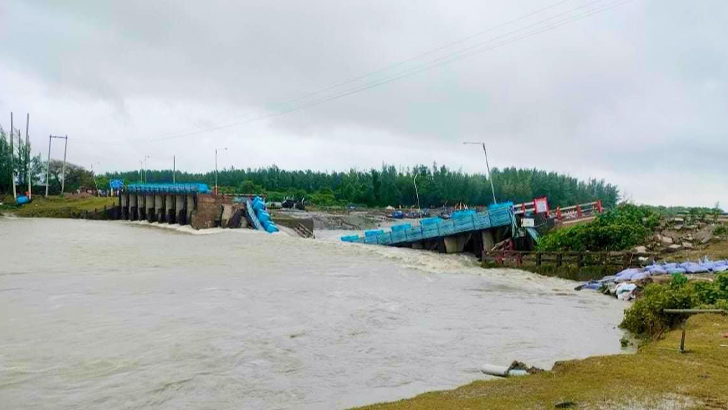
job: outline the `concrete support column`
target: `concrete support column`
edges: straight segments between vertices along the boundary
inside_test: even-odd
[[[175,211],[176,205],[176,195],[167,195],[166,198],[165,203],[166,221],[171,224],[176,222],[176,215]]]
[[[129,219],[129,194],[125,193],[123,193],[119,195],[120,207],[120,219],[127,220]]]
[[[188,222],[192,220],[191,219],[192,215],[196,208],[196,199],[194,195],[187,195],[186,198],[186,219]]]
[[[493,235],[492,231],[481,231],[482,242],[483,246],[483,252],[487,252],[491,250],[495,244],[496,243]]]
[[[154,211],[153,220],[157,222],[164,222],[164,206],[163,202],[164,198],[164,195],[158,194],[153,195],[154,201]]]
[[[470,232],[465,234],[454,235],[443,238],[445,247],[445,251],[449,254],[454,253],[459,253],[463,251],[467,243],[471,237]]]
[[[186,195],[177,195],[175,198],[176,220],[181,225],[187,225],[186,212]]]
[[[234,215],[234,209],[233,205],[229,204],[224,204],[222,205],[223,209],[221,216],[220,225],[223,229],[229,227],[231,221]]]
[[[130,220],[138,220],[139,218],[139,207],[138,203],[139,197],[135,194],[129,194],[129,198]]]
[[[137,200],[138,212],[139,213],[138,218],[140,220],[146,220],[146,195],[140,194],[137,196]]]
[[[153,222],[155,219],[155,212],[154,197],[156,197],[152,194],[148,194],[150,195],[145,195],[146,215],[146,220],[149,222]]]

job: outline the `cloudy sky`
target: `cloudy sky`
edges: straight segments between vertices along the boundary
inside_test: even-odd
[[[169,168],[175,154],[179,170],[202,171],[214,168],[214,148],[228,147],[219,157],[220,167],[258,167],[274,164],[287,169],[345,170],[378,167],[384,162],[405,166],[434,161],[469,172],[484,172],[483,151],[462,141],[485,141],[493,166],[533,167],[567,173],[580,178],[603,178],[618,185],[626,197],[638,203],[712,206],[718,201],[728,206],[728,3],[724,0],[665,0],[391,1],[310,0],[306,1],[195,1],[1,0],[0,11],[0,125],[9,130],[10,110],[16,114],[16,127],[24,129],[26,111],[31,115],[30,132],[34,150],[46,156],[48,134],[69,135],[69,161],[102,171],[132,169],[148,154],[148,168]],[[52,156],[62,156],[61,144],[55,145]]]

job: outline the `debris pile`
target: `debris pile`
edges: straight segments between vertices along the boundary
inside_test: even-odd
[[[627,301],[635,298],[643,286],[654,281],[658,277],[665,275],[688,274],[692,275],[697,274],[704,274],[717,273],[728,271],[728,260],[711,261],[706,257],[696,262],[688,261],[681,263],[653,263],[644,267],[626,269],[614,275],[606,276],[602,279],[587,282],[577,287],[576,290],[587,289],[597,290],[609,295],[613,295],[619,299]]]
[[[700,218],[700,217],[686,215],[688,216],[679,216],[663,221],[661,225],[656,229],[656,234],[649,239],[645,245],[636,247],[633,251],[643,253],[647,251],[653,251],[667,253],[672,253],[683,250],[689,250],[701,248],[707,246],[710,242],[722,240],[719,236],[714,235],[714,231],[720,225],[718,221],[709,221],[707,217]]]

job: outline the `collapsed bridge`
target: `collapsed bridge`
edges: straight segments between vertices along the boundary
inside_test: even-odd
[[[488,251],[498,242],[515,236],[520,233],[511,201],[501,204],[491,205],[487,212],[477,212],[473,210],[454,211],[450,219],[445,220],[437,217],[422,219],[418,225],[404,224],[392,226],[390,231],[378,230],[365,231],[364,236],[350,235],[341,237],[342,241],[346,242],[403,247],[418,249],[437,250],[444,253],[457,253],[469,250],[480,256],[484,251]],[[527,231],[531,235],[538,235],[534,232]]]

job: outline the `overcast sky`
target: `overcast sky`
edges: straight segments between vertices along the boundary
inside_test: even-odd
[[[287,169],[344,170],[378,167],[384,162],[404,166],[436,163],[470,172],[484,172],[483,154],[476,146],[463,146],[462,141],[486,141],[492,166],[533,167],[616,183],[627,198],[639,203],[675,205],[728,205],[728,0],[635,0],[624,4],[611,0],[447,1],[230,1],[66,0],[60,1],[0,0],[0,125],[9,130],[10,110],[15,113],[16,127],[25,129],[25,112],[31,114],[30,133],[34,151],[47,155],[48,134],[69,136],[69,161],[101,171],[139,168],[139,160],[149,154],[148,168],[171,168],[173,154],[180,170],[197,171],[214,169],[214,148],[228,147],[219,157],[220,166],[241,168],[274,165]],[[54,145],[52,156],[62,157],[61,143]]]

